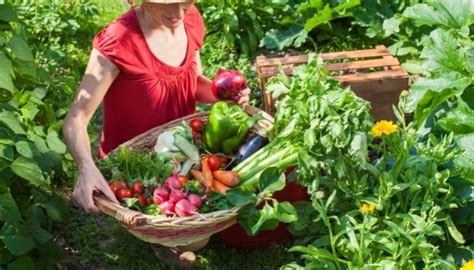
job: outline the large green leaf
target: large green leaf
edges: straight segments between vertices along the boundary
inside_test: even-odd
[[[462,170],[462,175],[469,179],[474,180],[474,165],[473,167],[474,161],[474,133],[470,133],[472,134],[467,134],[456,137],[456,142],[459,147],[464,151],[462,155],[455,159],[455,165]]]
[[[227,192],[226,197],[229,202],[233,205],[236,206],[240,205],[244,205],[248,203],[255,202],[257,201],[257,198],[255,194],[235,189],[232,189]]]
[[[302,25],[289,25],[283,30],[277,29],[273,29],[267,32],[263,39],[262,39],[259,46],[271,49],[275,49],[279,51],[291,46],[298,48],[301,47],[308,37],[307,33]]]
[[[34,143],[29,142],[25,141],[18,141],[15,146],[16,146],[16,149],[19,154],[27,158],[34,158],[32,157],[37,156],[40,154],[39,151]]]
[[[37,163],[33,160],[28,158],[23,157],[19,157],[11,164],[11,168],[14,173],[20,177],[28,181],[35,186],[43,185],[48,183],[45,180],[41,170]]]
[[[0,185],[0,221],[8,221],[13,222],[21,220],[21,214],[16,203],[11,195],[9,187],[4,186]]]
[[[0,21],[8,22],[12,22],[17,20],[16,15],[14,11],[9,5],[1,4],[0,5]]]
[[[422,99],[418,103],[415,112],[415,117],[414,117],[418,127],[424,126],[426,120],[435,109],[441,104],[450,98],[456,96],[460,92],[453,89],[445,89],[439,92],[437,91],[433,91],[429,90],[425,92]]]
[[[474,4],[472,0],[432,0],[427,4],[420,4],[407,8],[403,14],[405,16],[413,20],[416,25],[424,25],[441,26],[460,29],[465,26],[469,26],[472,22],[472,18],[474,15]]]
[[[466,73],[468,66],[468,60],[462,49],[458,46],[456,37],[452,33],[452,32],[441,29],[436,29],[430,33],[430,37],[427,41],[425,46],[423,49],[420,57],[424,59],[423,67],[430,72],[443,75],[454,71],[461,74]]]
[[[65,221],[69,215],[69,210],[67,205],[64,199],[60,197],[56,196],[53,196],[49,201],[42,203],[39,204],[46,209],[48,217],[53,220],[58,221]]]
[[[449,111],[445,117],[438,121],[438,125],[440,125],[445,130],[454,132],[455,134],[459,134],[474,133],[474,110],[472,110],[467,107],[459,107],[454,109]]]
[[[49,148],[54,151],[60,154],[65,154],[67,150],[67,148],[65,144],[60,140],[57,133],[55,132],[49,132],[47,136],[47,143]]]
[[[2,123],[12,131],[16,134],[26,134],[25,130],[23,128],[21,123],[17,118],[12,112],[7,111],[3,110],[5,111],[0,112],[0,123]]]
[[[8,43],[8,46],[16,57],[21,60],[24,61],[34,61],[34,58],[30,47],[26,41],[18,34],[14,34]]]
[[[278,225],[279,223],[277,215],[275,209],[267,203],[265,203],[264,207],[260,210],[258,212],[258,220],[251,228],[252,235],[256,235],[259,231],[264,230],[270,230],[275,229]]]
[[[12,77],[13,75],[13,70],[11,62],[7,56],[2,52],[0,52],[0,101],[6,101],[10,99],[13,95],[14,91],[14,86]]]
[[[285,175],[277,169],[279,168],[274,167],[270,167],[270,168],[265,169],[260,176],[259,183],[259,189],[261,193],[265,193],[278,191],[282,190],[285,186],[286,182]]]
[[[9,161],[13,161],[14,159],[14,151],[13,147],[9,145],[5,145],[0,143],[0,157],[4,159]]]
[[[23,256],[8,264],[8,270],[34,270],[35,268],[35,263],[33,259],[29,256]]]
[[[6,234],[8,235],[4,235],[4,237],[3,241],[8,250],[14,255],[17,256],[21,256],[35,247],[34,241],[29,237],[13,234]]]

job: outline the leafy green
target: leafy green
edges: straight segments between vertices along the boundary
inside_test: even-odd
[[[418,25],[424,25],[441,26],[451,28],[461,29],[462,27],[469,26],[472,22],[472,17],[474,14],[474,4],[469,0],[459,0],[455,1],[447,0],[432,0],[427,4],[419,4],[406,9],[403,15],[413,20]]]

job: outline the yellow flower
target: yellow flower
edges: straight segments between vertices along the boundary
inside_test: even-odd
[[[382,121],[377,122],[373,128],[372,128],[371,132],[373,136],[378,137],[384,135],[389,135],[396,131],[397,131],[398,127],[397,125],[393,124],[393,122],[391,121],[382,120]]]
[[[474,260],[470,260],[461,267],[460,270],[474,270]]]
[[[362,213],[365,214],[371,214],[373,213],[375,209],[375,205],[371,204],[364,203],[362,207],[361,208]]]

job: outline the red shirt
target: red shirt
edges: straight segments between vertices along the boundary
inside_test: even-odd
[[[200,49],[204,40],[205,28],[201,15],[196,8],[192,7],[185,16],[184,24],[188,40],[186,57],[182,65],[178,67],[170,66],[156,58],[150,49],[142,32],[134,8],[126,13],[99,32],[94,39],[93,47],[99,51],[119,68],[120,72],[108,90],[103,101],[103,126],[99,156],[102,157],[122,143],[152,128],[180,117],[195,113],[195,94],[197,86],[197,67],[195,59],[196,51]]]

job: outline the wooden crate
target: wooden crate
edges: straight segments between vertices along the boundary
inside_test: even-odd
[[[371,112],[376,120],[389,119],[395,119],[392,108],[392,104],[397,104],[400,92],[407,89],[409,84],[409,77],[406,71],[401,68],[399,62],[385,46],[381,45],[371,49],[325,53],[321,55],[325,63],[325,68],[332,72],[333,76],[341,81],[342,86],[350,85],[352,90],[359,96],[371,102]],[[265,84],[271,76],[279,75],[279,66],[282,65],[285,73],[291,76],[294,66],[308,62],[308,55],[298,55],[273,58],[269,58],[262,56],[257,56],[257,70],[266,112],[273,114],[275,111],[274,102],[270,94],[265,91]]]

